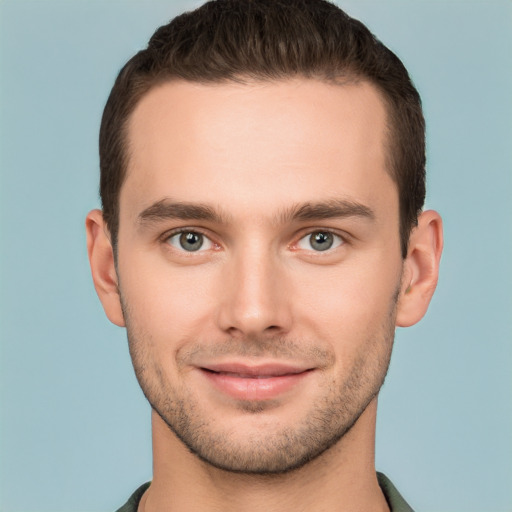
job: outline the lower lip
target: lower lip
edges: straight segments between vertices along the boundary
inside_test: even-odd
[[[259,401],[272,399],[291,390],[301,382],[312,371],[305,371],[300,373],[260,378],[255,378],[239,377],[232,374],[218,373],[206,370],[201,370],[201,373],[218,389],[236,399],[243,400]]]

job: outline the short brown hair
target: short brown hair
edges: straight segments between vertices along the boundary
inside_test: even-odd
[[[388,171],[397,185],[399,193],[401,255],[406,256],[410,230],[415,226],[425,198],[425,127],[420,97],[401,61],[360,22],[350,17],[336,6],[324,0],[213,0],[193,11],[182,14],[155,32],[146,48],[132,57],[120,71],[104,109],[100,132],[100,191],[104,218],[116,249],[119,220],[119,194],[125,177],[128,160],[127,149],[127,121],[140,99],[154,86],[165,81],[176,79],[204,83],[217,83],[225,81],[272,80],[301,77],[333,82],[366,80],[378,89],[386,104],[388,116]]]

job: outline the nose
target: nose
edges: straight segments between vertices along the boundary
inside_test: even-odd
[[[290,296],[285,269],[279,259],[272,251],[253,247],[243,251],[229,259],[225,266],[222,281],[220,285],[220,299],[218,303],[218,326],[225,332],[233,336],[249,337],[272,334],[279,335],[289,332],[291,325]]]

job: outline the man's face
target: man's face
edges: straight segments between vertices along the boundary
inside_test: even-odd
[[[385,168],[386,113],[378,93],[368,84],[336,86],[309,79],[268,83],[204,85],[181,82],[167,83],[152,90],[141,100],[129,122],[129,171],[121,191],[118,260],[119,287],[134,367],[143,390],[155,410],[181,440],[202,459],[224,469],[249,472],[279,472],[301,466],[337,442],[375,398],[384,379],[390,357],[402,267],[400,251],[397,189]]]

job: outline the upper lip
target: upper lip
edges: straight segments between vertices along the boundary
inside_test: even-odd
[[[273,362],[260,364],[251,364],[235,362],[220,362],[203,365],[202,364],[201,369],[207,370],[218,373],[225,373],[243,376],[262,376],[266,377],[298,374],[312,369],[311,367],[277,362]]]

